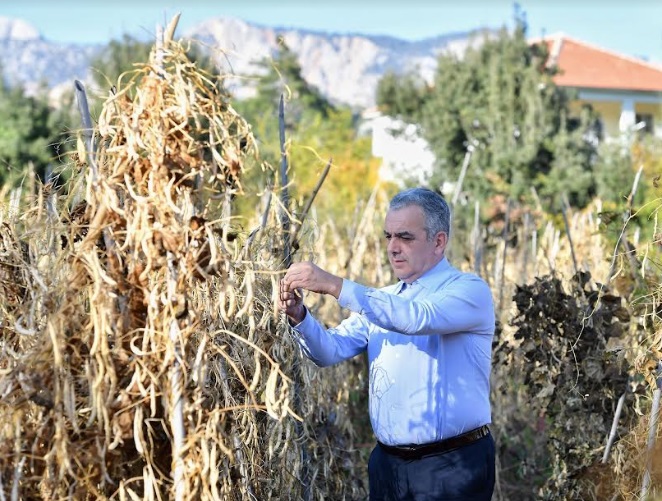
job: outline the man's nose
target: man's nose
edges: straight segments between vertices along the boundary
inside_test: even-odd
[[[387,247],[387,251],[391,254],[398,254],[399,252],[399,245],[398,245],[396,240],[394,239],[389,239]]]

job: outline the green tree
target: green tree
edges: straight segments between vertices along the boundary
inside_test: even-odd
[[[271,168],[255,168],[244,178],[244,182],[255,184],[249,191],[255,193],[268,184],[274,185],[280,157],[278,106],[281,94],[285,101],[285,120],[288,150],[290,188],[291,196],[301,204],[314,188],[328,160],[332,158],[333,162],[323,188],[317,196],[315,205],[319,215],[334,217],[337,223],[348,215],[347,207],[355,204],[357,199],[367,198],[377,181],[378,162],[372,157],[370,138],[359,136],[356,124],[356,118],[349,108],[335,106],[303,78],[297,57],[282,40],[274,57],[260,62],[262,73],[256,76],[257,81],[255,97],[235,103],[240,114],[248,120],[259,143],[261,157]],[[237,210],[241,214],[248,215],[255,210],[256,202],[241,196]]]
[[[461,59],[452,55],[441,55],[434,81],[425,94],[406,77],[399,85],[387,81],[382,87],[396,89],[399,94],[390,100],[378,94],[378,105],[393,109],[392,101],[413,103],[421,106],[396,105],[404,118],[418,123],[438,162],[429,183],[436,186],[457,181],[466,151],[473,150],[470,167],[462,187],[480,200],[499,194],[523,200],[532,195],[532,187],[549,206],[557,205],[563,192],[577,205],[585,205],[595,191],[593,167],[597,142],[593,138],[595,116],[588,110],[580,117],[569,118],[568,106],[569,95],[551,81],[556,69],[547,65],[548,56],[545,44],[531,44],[527,41],[525,20],[520,16],[512,33],[504,28],[495,36],[485,36],[480,47],[468,50]]]
[[[258,73],[253,77],[256,81],[254,97],[237,102],[235,106],[240,113],[253,127],[253,132],[260,142],[262,158],[273,166],[278,165],[280,161],[279,126],[278,112],[281,95],[285,103],[285,128],[290,140],[297,136],[298,132],[304,130],[330,115],[335,108],[320,92],[303,78],[301,67],[296,56],[281,38],[276,52],[273,58],[265,58],[258,63]]]
[[[606,202],[611,202],[612,205],[620,205],[626,200],[631,190],[635,173],[631,150],[622,144],[614,143],[606,143],[600,146],[600,153],[598,162],[596,166],[596,173],[597,195]]]
[[[255,97],[244,101],[238,106],[243,115],[248,118],[255,119],[262,116],[266,113],[275,120],[277,126],[279,97],[283,95],[287,102],[286,127],[291,130],[303,121],[314,120],[317,115],[325,117],[334,109],[333,105],[313,86],[304,79],[297,56],[280,37],[277,51],[273,59],[265,58],[258,63],[260,74],[255,75],[257,82],[255,90]],[[271,114],[266,110],[272,110]]]
[[[568,119],[562,114],[559,129],[553,140],[553,157],[550,170],[542,180],[540,188],[542,196],[549,200],[558,202],[559,196],[565,194],[571,206],[580,207],[586,206],[596,194],[598,186],[598,173],[596,167],[598,155],[598,146],[602,138],[600,134],[598,117],[589,105],[583,108],[579,117]]]
[[[303,198],[309,195],[317,183],[323,168],[331,158],[332,164],[322,190],[317,194],[316,205],[319,214],[326,218],[333,218],[337,225],[349,224],[348,218],[352,216],[347,207],[354,207],[358,200],[367,200],[378,179],[379,161],[372,156],[371,138],[360,136],[357,131],[353,114],[347,107],[330,112],[326,118],[319,116],[318,120],[299,130],[292,145],[290,157],[292,168],[292,175],[295,187],[294,194],[303,204]]]
[[[21,86],[8,87],[0,76],[0,185],[13,185],[19,183],[24,176],[28,167],[32,165],[37,175],[43,179],[47,170],[57,162],[58,154],[62,152],[62,129],[58,129],[63,115],[57,113],[48,106],[45,90],[35,96],[28,96]]]
[[[302,132],[318,126],[321,120],[328,117],[333,107],[315,88],[307,83],[303,77],[297,57],[281,39],[274,57],[261,60],[257,65],[259,69],[254,77],[256,83],[254,97],[235,102],[236,109],[251,125],[253,133],[258,141],[261,159],[265,162],[261,168],[253,168],[244,176],[244,183],[252,187],[249,191],[253,193],[259,192],[261,187],[276,184],[275,179],[276,174],[273,169],[280,165],[279,101],[282,95],[284,100],[284,112],[286,134],[289,145],[297,144]],[[241,214],[254,207],[254,202],[242,196],[238,209]],[[293,153],[289,152],[289,165],[296,165],[296,159],[290,158]]]
[[[153,44],[143,41],[137,39],[125,33],[120,40],[114,39],[110,41],[107,45],[97,56],[92,59],[90,65],[93,70],[92,74],[94,82],[99,88],[108,89],[116,84],[118,77],[125,72],[136,69],[136,64],[142,64],[147,63]]]
[[[391,116],[398,116],[409,120],[418,121],[420,110],[424,107],[425,100],[428,95],[428,89],[426,83],[416,74],[410,73],[403,75],[399,75],[393,71],[389,71],[379,80],[376,91],[376,100],[382,112]]]
[[[143,41],[125,33],[120,40],[112,39],[107,45],[89,64],[93,70],[93,80],[97,88],[110,90],[115,85],[122,74],[140,69],[144,65],[148,63],[150,54],[154,47],[154,41]],[[199,45],[192,43],[189,47],[187,53],[189,60],[199,68],[214,76],[218,75],[218,69],[211,57]]]

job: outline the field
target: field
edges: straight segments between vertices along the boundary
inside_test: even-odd
[[[338,228],[332,218],[318,218],[288,197],[286,172],[258,193],[247,193],[241,183],[245,170],[260,157],[249,127],[211,77],[196,68],[166,32],[164,46],[106,101],[97,124],[80,130],[78,150],[69,164],[71,182],[42,184],[28,178],[23,189],[4,194],[0,217],[0,371],[0,491],[4,499],[246,499],[359,500],[367,497],[366,460],[373,441],[367,420],[365,359],[358,359],[330,369],[319,369],[301,356],[275,303],[278,281],[290,259],[311,258],[331,272],[377,287],[393,281],[384,252],[381,227],[390,188],[376,185],[369,200],[357,200],[358,216],[351,227]],[[488,223],[473,217],[481,208],[458,204],[449,258],[455,266],[481,274],[492,287],[499,320],[493,348],[493,431],[498,449],[497,499],[639,499],[642,490],[655,497],[662,486],[662,456],[656,439],[660,342],[660,250],[662,239],[657,220],[662,203],[659,198],[646,202],[647,224],[637,228],[632,204],[614,224],[598,199],[584,211],[554,214],[493,199]],[[312,296],[307,299],[313,312],[331,325],[345,315],[332,300]],[[261,195],[262,204],[242,227],[232,209],[237,198]]]

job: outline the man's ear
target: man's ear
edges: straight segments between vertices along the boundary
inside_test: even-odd
[[[436,237],[436,250],[440,251],[442,253],[444,252],[448,242],[448,237],[447,233],[443,232],[439,232]]]

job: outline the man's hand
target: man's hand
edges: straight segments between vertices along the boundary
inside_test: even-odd
[[[336,276],[327,272],[315,265],[309,262],[302,262],[300,263],[294,263],[287,271],[284,277],[280,282],[279,306],[294,323],[299,323],[305,318],[306,312],[303,302],[303,295],[301,291],[306,290],[318,293],[332,295],[338,299],[342,286],[342,278]]]
[[[318,293],[331,295],[338,298],[342,288],[342,278],[325,271],[311,262],[301,262],[292,264],[287,271],[283,281],[286,290],[292,291],[300,288],[306,290]]]
[[[306,311],[303,302],[303,297],[302,290],[300,289],[291,290],[287,288],[283,280],[280,281],[279,309],[285,312],[286,315],[290,318],[294,325],[300,323],[305,317]]]
[[[301,323],[306,316],[306,308],[303,304],[303,290],[307,290],[321,294],[329,294],[337,299],[342,288],[342,278],[336,276],[309,262],[295,263],[288,269],[280,283],[280,290],[278,307],[296,324]]]

